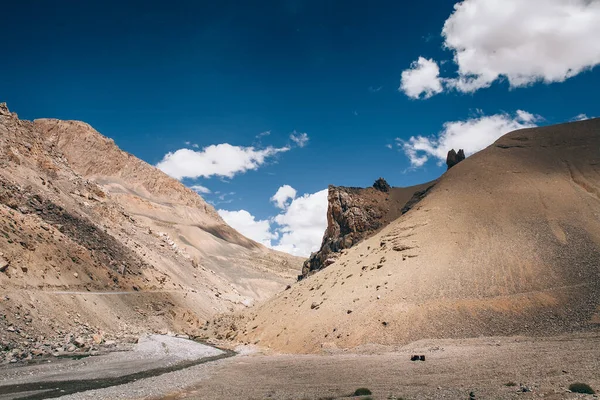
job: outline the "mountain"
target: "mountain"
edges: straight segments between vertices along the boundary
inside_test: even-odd
[[[423,338],[459,338],[501,335],[547,335],[576,331],[598,330],[600,323],[600,119],[522,130],[509,133],[484,150],[452,166],[411,209],[374,234],[346,249],[330,265],[295,284],[269,301],[231,321],[236,340],[243,343],[256,343],[276,351],[305,353],[334,348],[353,348],[367,344],[399,345]]]
[[[226,224],[211,206],[196,193],[152,166],[120,150],[113,142],[83,122],[48,119],[22,121],[2,103],[0,107],[0,307],[0,348],[11,349],[23,341],[46,352],[63,351],[67,346],[48,339],[82,334],[119,337],[125,334],[152,331],[172,331],[196,334],[201,332],[205,322],[217,313],[238,310],[271,297],[294,279],[301,267],[302,259],[271,250],[243,236]]]

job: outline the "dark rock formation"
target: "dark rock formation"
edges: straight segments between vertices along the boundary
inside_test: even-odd
[[[453,149],[448,152],[448,153],[446,162],[448,170],[465,159],[464,149],[459,149],[458,153]]]
[[[373,185],[373,188],[382,192],[389,192],[391,188],[391,187],[387,182],[385,179],[380,177],[381,178],[377,179]]]
[[[324,235],[320,250],[312,254],[304,263],[300,279],[306,277],[312,272],[322,269],[335,262],[341,251],[350,247],[375,233],[406,212],[419,200],[424,197],[429,189],[433,186],[432,182],[426,184],[405,188],[391,188],[383,178],[379,178],[371,188],[354,188],[329,186],[327,221],[328,225]]]

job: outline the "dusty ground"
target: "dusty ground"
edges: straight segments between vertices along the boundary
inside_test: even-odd
[[[549,338],[502,337],[455,340],[423,340],[395,349],[365,345],[352,354],[343,352],[321,355],[277,355],[257,353],[252,348],[243,348],[237,356],[213,361],[205,357],[224,355],[218,350],[181,339],[155,336],[142,340],[135,351],[50,364],[0,368],[0,399],[19,398],[35,399],[40,392],[21,393],[26,397],[18,397],[6,390],[7,385],[39,383],[51,381],[50,386],[69,391],[80,381],[113,377],[114,386],[93,390],[83,390],[60,398],[69,400],[90,399],[149,399],[153,400],[198,399],[330,399],[347,397],[359,387],[371,389],[373,399],[468,399],[472,391],[475,399],[552,399],[597,398],[597,396],[568,393],[567,388],[573,382],[584,382],[600,390],[600,333]],[[143,371],[176,365],[191,360],[207,361],[178,370],[131,379],[125,384],[118,384],[118,379]],[[411,354],[424,354],[426,362],[410,362]]]
[[[210,377],[196,384],[194,388],[164,399],[313,399],[346,397],[360,387],[370,388],[374,399],[402,398],[407,399],[468,399],[471,391],[477,399],[527,399],[540,398],[551,399],[594,398],[594,396],[568,393],[566,389],[571,383],[580,381],[587,383],[597,390],[600,389],[600,335],[571,336],[552,338],[488,338],[461,340],[423,340],[403,347],[392,353],[373,354],[299,355],[254,355],[230,358],[215,365]],[[426,362],[410,362],[410,354],[426,354]],[[521,384],[529,388],[531,392],[521,392]],[[375,349],[363,349],[369,353]],[[511,382],[517,386],[506,386]]]

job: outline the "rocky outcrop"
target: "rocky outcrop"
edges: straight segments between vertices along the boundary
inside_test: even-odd
[[[1,104],[0,102],[0,115],[10,115],[10,112],[7,106],[6,102],[2,102]]]
[[[453,149],[451,149],[448,153],[446,162],[448,170],[465,159],[465,154],[463,149],[459,149],[458,153]]]
[[[427,194],[428,189],[432,187],[435,182],[404,188],[392,188],[383,178],[379,178],[372,187],[366,188],[344,187],[329,186],[327,219],[328,225],[324,235],[320,250],[312,254],[304,263],[299,280],[314,272],[333,264],[342,251],[351,247],[362,240],[372,235],[409,210],[413,205]]]
[[[373,185],[373,188],[382,192],[388,192],[391,190],[391,186],[388,184],[386,180],[380,177],[381,178],[377,179]]]

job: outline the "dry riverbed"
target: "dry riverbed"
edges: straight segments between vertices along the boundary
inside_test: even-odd
[[[140,338],[137,344],[124,351],[111,352],[109,354],[79,359],[51,359],[46,362],[14,367],[6,366],[0,369],[0,399],[9,399],[18,398],[22,399],[71,398],[132,398],[163,393],[162,389],[173,390],[186,386],[178,386],[172,383],[160,387],[156,390],[149,384],[147,392],[138,393],[129,391],[127,384],[133,382],[152,383],[146,379],[157,376],[167,375],[171,372],[230,356],[235,353],[222,350],[186,339],[163,335],[148,335]]]
[[[61,362],[0,369],[0,399],[16,398],[41,399],[49,394],[66,399],[164,399],[330,399],[347,397],[360,387],[371,389],[373,399],[553,399],[598,398],[594,395],[568,393],[568,386],[575,382],[585,382],[596,390],[600,389],[600,334],[578,334],[547,338],[504,337],[457,340],[424,340],[394,349],[366,346],[352,353],[338,351],[322,355],[281,355],[267,354],[241,349],[237,355],[184,339],[155,335],[141,338],[132,351]],[[108,383],[106,387],[86,387],[86,382],[99,380]],[[426,361],[409,361],[412,354],[426,355]],[[16,392],[6,392],[18,384],[25,391],[17,397]],[[36,391],[36,384],[45,387],[45,391]]]

